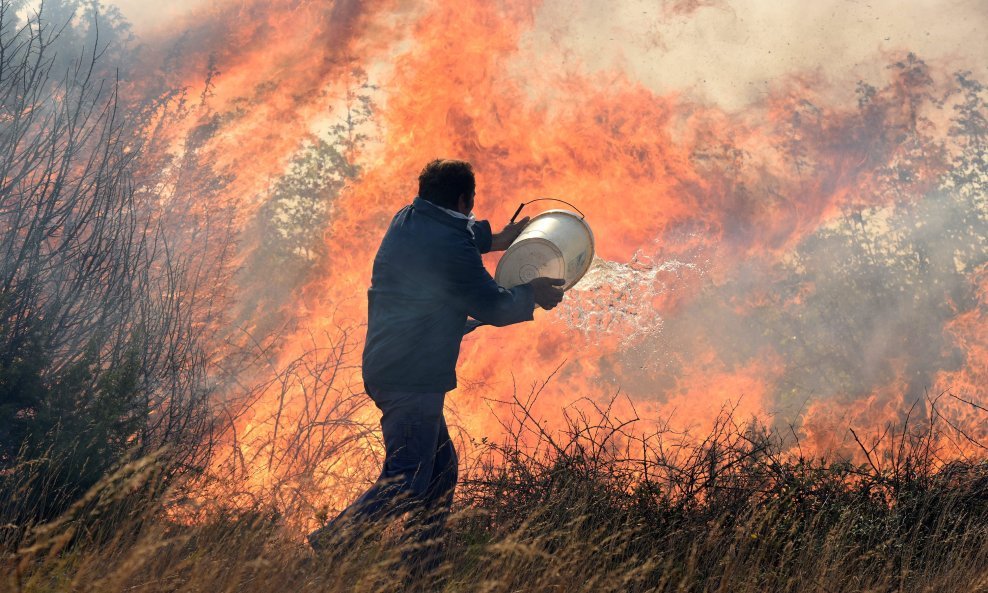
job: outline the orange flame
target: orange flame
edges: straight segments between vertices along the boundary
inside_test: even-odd
[[[578,204],[593,227],[601,260],[556,312],[537,312],[535,322],[498,330],[484,328],[464,339],[459,365],[460,388],[448,398],[467,435],[498,437],[500,428],[489,412],[514,391],[523,395],[556,371],[538,401],[537,413],[558,420],[561,408],[583,397],[603,402],[619,390],[630,397],[640,415],[703,429],[727,402],[738,402],[738,415],[762,418],[778,411],[787,360],[758,327],[721,326],[701,305],[717,298],[725,319],[738,326],[753,321],[750,312],[799,307],[817,290],[809,280],[783,297],[771,291],[801,243],[850,212],[859,217],[929,194],[946,168],[943,154],[922,144],[945,133],[916,103],[917,88],[924,85],[921,66],[904,59],[890,74],[891,82],[867,95],[858,106],[835,105],[816,89],[825,82],[798,74],[778,83],[766,102],[733,114],[673,94],[659,95],[622,73],[585,74],[575,62],[563,71],[526,44],[525,35],[534,25],[536,8],[529,2],[436,4],[420,15],[400,14],[396,2],[300,4],[251,1],[202,10],[183,23],[196,55],[166,76],[187,83],[213,67],[221,73],[205,91],[211,95],[202,117],[213,118],[221,130],[204,149],[217,168],[237,173],[229,195],[257,195],[323,113],[327,93],[356,61],[383,73],[384,102],[375,117],[383,132],[379,144],[362,154],[363,175],[337,199],[325,237],[329,255],[291,306],[303,329],[280,345],[284,364],[314,347],[329,347],[338,322],[359,323],[366,318],[365,293],[376,248],[393,213],[413,198],[418,169],[440,155],[472,161],[478,177],[477,212],[497,224],[506,222],[518,203],[540,195],[562,197]],[[814,400],[802,412],[805,446],[817,451],[848,449],[843,429],[849,423],[873,423],[901,417],[908,361],[890,361],[894,379],[863,393],[801,393]],[[948,328],[967,357],[962,369],[938,374],[937,386],[953,385],[977,399],[986,376],[985,272],[981,270],[979,307],[955,317]],[[303,389],[271,389],[259,398],[247,430],[271,431],[272,409],[297,414],[305,408]],[[729,352],[721,332],[758,337],[750,352]],[[677,330],[673,346],[662,325],[688,316],[697,322],[692,336]],[[701,2],[676,2],[673,12],[695,10]],[[413,19],[406,39],[399,19]],[[346,354],[346,364],[356,364],[357,347]],[[346,375],[359,390],[359,375]],[[634,414],[629,405],[614,413]]]

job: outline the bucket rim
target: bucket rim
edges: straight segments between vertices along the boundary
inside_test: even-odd
[[[557,245],[547,239],[540,237],[530,237],[521,242],[527,244],[538,244],[546,247],[552,251],[557,257],[562,258],[564,255]],[[500,277],[506,260],[507,250],[499,260],[497,264],[494,276],[496,282]]]
[[[550,209],[542,212],[532,217],[528,224],[532,224],[537,219],[550,214],[565,214],[570,216],[581,222],[590,237],[591,245],[591,249],[595,251],[595,238],[592,230],[584,216],[572,211],[563,209]]]
[[[594,235],[592,230],[584,215],[565,209],[551,209],[542,212],[532,218],[529,223],[530,224],[540,217],[546,215],[555,213],[558,214],[565,214],[579,221],[587,233],[590,241],[590,250],[591,256],[584,265],[582,270],[576,277],[572,284],[565,286],[564,290],[571,288],[577,284],[589,270],[596,255],[596,244]]]

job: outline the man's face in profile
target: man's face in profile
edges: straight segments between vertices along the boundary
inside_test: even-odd
[[[469,195],[462,195],[459,200],[458,209],[461,213],[465,215],[469,215],[473,211],[475,198],[475,192]]]

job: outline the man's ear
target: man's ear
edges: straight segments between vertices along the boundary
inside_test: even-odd
[[[461,213],[465,215],[469,215],[472,210],[472,206],[470,196],[466,194],[461,194],[458,199],[458,204],[457,210]]]

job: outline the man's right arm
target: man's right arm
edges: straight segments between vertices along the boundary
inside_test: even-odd
[[[446,288],[449,298],[470,316],[483,323],[498,326],[503,326],[533,319],[535,303],[535,289],[529,284],[520,285],[509,289],[499,287],[484,266],[478,249],[465,242],[455,253],[450,254]]]

